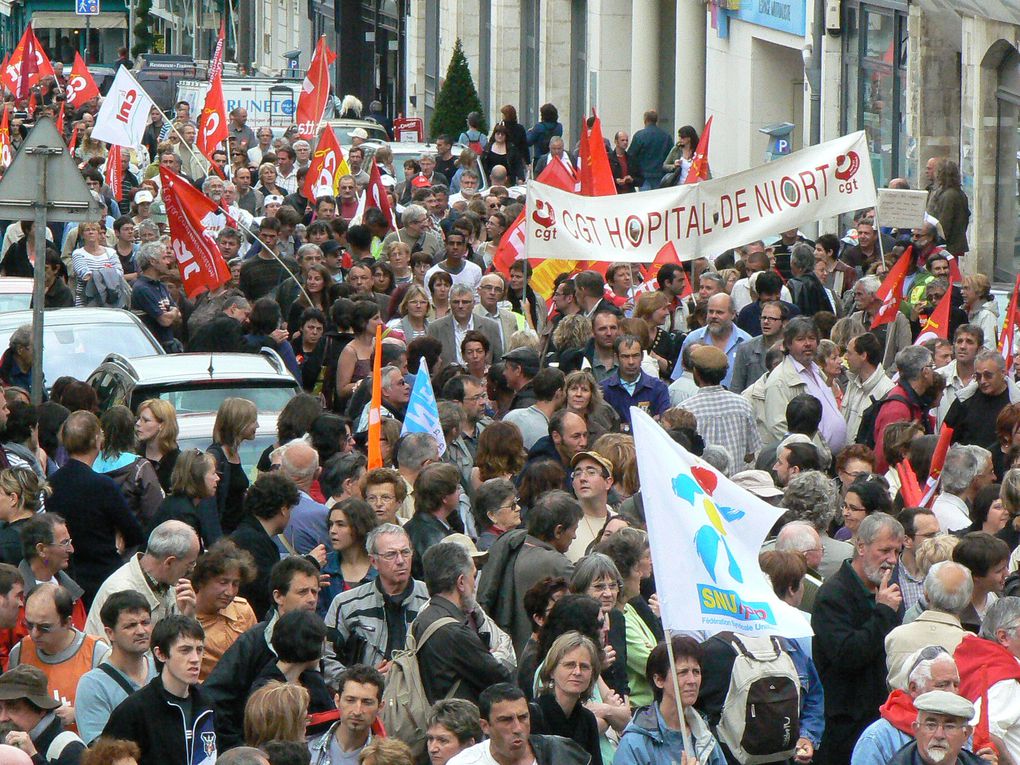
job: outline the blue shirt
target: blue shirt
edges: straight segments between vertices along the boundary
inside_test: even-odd
[[[733,372],[737,347],[742,343],[753,338],[734,324],[731,331],[725,350],[728,360],[728,366],[726,375],[722,381],[722,386],[729,389]],[[694,330],[689,333],[682,346],[680,355],[675,363],[672,375],[673,380],[679,379],[683,371],[680,361],[684,351],[689,345],[696,343],[708,345],[712,344],[710,339],[706,341],[705,337],[708,333],[708,326]]]
[[[143,312],[142,321],[161,345],[165,346],[174,339],[173,331],[170,326],[161,326],[157,319],[175,306],[166,286],[160,282],[142,274],[135,281],[132,290],[132,308]]]
[[[660,415],[670,407],[668,388],[663,381],[652,377],[642,371],[632,390],[628,390],[629,386],[620,380],[619,372],[615,372],[600,383],[605,401],[616,410],[620,417],[622,426],[628,431],[631,422],[630,407],[637,406],[653,417]]]
[[[328,508],[316,501],[304,491],[299,491],[299,501],[292,511],[290,520],[283,534],[299,555],[305,555],[320,544],[328,545],[329,541],[327,527]],[[289,553],[284,546],[277,541],[283,555]]]

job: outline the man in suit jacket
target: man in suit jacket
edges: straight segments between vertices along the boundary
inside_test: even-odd
[[[504,297],[506,286],[503,276],[496,272],[483,276],[479,286],[479,302],[474,308],[474,315],[494,320],[499,325],[504,348],[508,343],[511,335],[524,325],[523,317],[505,308],[500,308],[499,303]]]
[[[444,362],[464,364],[460,346],[464,336],[470,330],[480,331],[489,341],[493,359],[501,358],[504,350],[500,335],[500,327],[494,320],[473,314],[474,300],[474,291],[466,285],[454,285],[450,293],[450,313],[428,325],[427,334],[441,341],[443,348],[441,356]]]

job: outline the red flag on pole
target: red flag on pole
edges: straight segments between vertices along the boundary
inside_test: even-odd
[[[375,346],[373,358],[372,389],[372,395],[368,420],[368,453],[367,466],[369,470],[383,467],[381,452],[381,386],[382,330],[381,324],[376,327]]]
[[[55,125],[59,134],[63,139],[65,127],[65,110],[61,104],[57,110]]]
[[[650,267],[640,267],[644,279],[635,290],[635,298],[645,292],[652,292],[658,289],[657,273],[660,267],[668,263],[681,264],[674,242],[667,242],[659,251]],[[693,294],[693,289],[685,271],[681,267],[680,274],[684,281],[684,288],[676,300],[681,300]]]
[[[922,497],[916,476],[908,460],[904,459],[896,464],[896,469],[901,481],[901,491],[905,507],[916,507],[920,505]]]
[[[594,196],[593,189],[593,183],[590,152],[590,139],[586,120],[582,120],[578,153],[579,166],[578,173],[580,184],[580,194],[587,196]],[[551,160],[548,164],[553,164]]]
[[[875,296],[883,301],[870,327],[873,330],[880,326],[894,321],[901,302],[903,298],[903,286],[912,258],[912,247],[908,246],[888,274]]]
[[[330,67],[336,58],[336,54],[329,49],[323,35],[319,39],[311,62],[304,79],[298,101],[296,119],[300,137],[307,140],[315,137],[319,123],[321,122],[330,93]]]
[[[350,173],[349,167],[346,162],[342,149],[331,126],[327,125],[320,136],[318,143],[310,160],[309,167],[301,193],[309,200],[314,200],[321,194],[321,190],[324,186],[329,189],[329,195],[336,196],[338,188],[339,178]]]
[[[10,164],[13,158],[14,153],[10,135],[9,118],[10,114],[8,109],[4,107],[0,107],[3,108],[3,115],[0,121],[0,166],[7,168]]]
[[[999,350],[1006,362],[1006,370],[1009,374],[1013,368],[1016,353],[1015,340],[1018,327],[1017,302],[1017,291],[1020,287],[1020,275],[1018,275],[1013,290],[1005,323],[999,338]]]
[[[173,251],[180,271],[185,292],[190,299],[206,289],[213,291],[230,280],[230,272],[214,239],[205,234],[205,222],[209,214],[218,217],[223,214],[214,202],[200,192],[184,179],[166,168],[161,166],[160,173],[163,189],[163,198],[169,225]]]
[[[709,172],[708,153],[711,127],[713,117],[710,116],[706,124],[703,132],[701,136],[685,181],[685,184],[695,183],[709,179]]]
[[[948,339],[949,320],[951,307],[952,290],[948,289],[924,324],[914,344],[921,345],[928,340],[935,338]]]
[[[198,129],[195,144],[199,151],[211,162],[211,154],[228,136],[228,130],[224,96],[221,77],[217,74],[210,84],[205,96],[204,105],[198,121]]]
[[[208,76],[208,80],[211,84],[215,78],[221,77],[223,68],[223,58],[225,43],[225,20],[221,18],[221,24],[219,30],[216,44],[210,62]]]
[[[111,145],[106,162],[104,177],[105,182],[110,188],[114,199],[121,200],[122,182],[123,177],[122,168],[122,148],[118,145]]]
[[[938,440],[931,460],[929,473],[925,487],[925,492],[920,506],[931,507],[938,490],[941,474],[953,435],[954,429],[943,424],[940,430]]]
[[[78,137],[78,133],[79,129],[78,125],[76,124],[73,129],[68,145],[69,153],[73,155],[74,153]]]
[[[18,99],[28,98],[30,88],[39,82],[40,78],[55,75],[51,63],[38,42],[30,22],[27,26],[18,44],[12,53],[2,74],[3,85]]]
[[[80,53],[76,53],[75,58],[68,81],[66,91],[67,103],[74,107],[79,108],[91,99],[99,96],[100,92]]]
[[[613,195],[617,193],[616,186],[605,145],[600,120],[597,114],[593,108],[593,122],[588,135],[588,158],[591,170],[591,187],[593,196]]]
[[[392,230],[398,230],[397,222],[386,193],[386,188],[382,182],[381,174],[373,157],[369,173],[370,179],[366,191],[366,206],[378,208],[386,218]]]

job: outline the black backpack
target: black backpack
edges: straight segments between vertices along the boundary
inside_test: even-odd
[[[880,399],[871,398],[871,403],[863,413],[855,439],[855,443],[862,444],[874,449],[876,445],[875,428],[877,417],[883,405],[890,401],[899,401],[909,406],[910,402],[902,396],[888,394]]]

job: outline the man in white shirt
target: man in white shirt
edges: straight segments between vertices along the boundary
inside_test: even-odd
[[[978,446],[958,444],[950,448],[946,456],[941,475],[942,491],[935,500],[932,510],[939,522],[941,530],[945,533],[951,533],[969,527],[972,523],[969,512],[977,493],[994,480],[991,455],[988,450]]]
[[[589,450],[576,453],[571,461],[572,472],[571,477],[572,488],[582,508],[582,517],[578,524],[575,537],[565,554],[570,561],[576,564],[586,553],[587,549],[601,534],[609,518],[616,514],[608,507],[608,493],[613,484],[612,470],[614,465],[607,457],[594,451]]]

